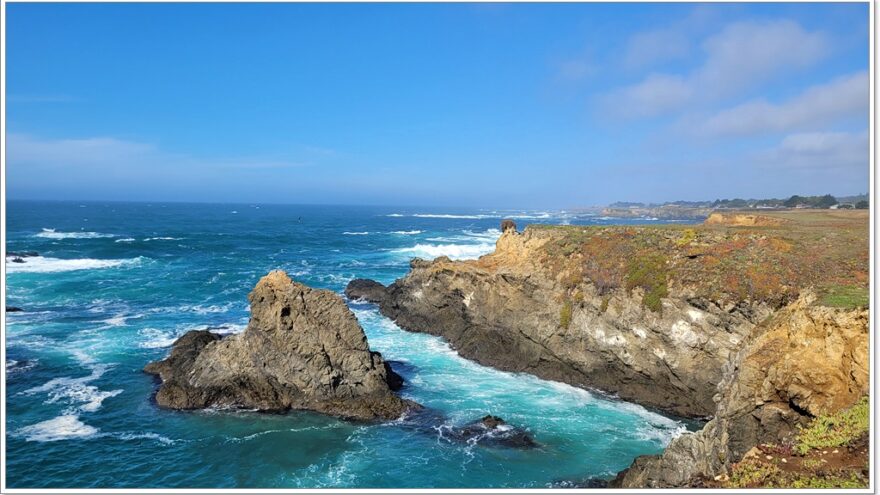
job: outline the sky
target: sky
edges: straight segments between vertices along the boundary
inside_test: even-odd
[[[865,193],[869,188],[869,24],[867,3],[695,4],[95,4],[7,3],[6,76],[7,197],[14,199],[59,199],[554,208],[600,205],[616,201],[659,201]]]

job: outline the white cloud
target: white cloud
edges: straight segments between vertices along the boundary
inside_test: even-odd
[[[34,163],[45,164],[62,163],[81,166],[86,165],[111,165],[125,162],[131,160],[139,160],[157,152],[153,145],[104,137],[99,137],[80,139],[61,139],[55,140],[38,138],[27,134],[11,133],[7,136],[7,158],[11,164],[21,164]]]
[[[693,75],[692,82],[708,92],[723,95],[730,94],[764,81],[781,72],[791,69],[801,69],[813,65],[828,54],[828,41],[822,32],[806,32],[798,23],[788,20],[757,22],[749,21],[730,24],[719,33],[703,42],[703,47],[707,55],[706,63]]]
[[[663,113],[676,108],[690,100],[694,94],[694,86],[680,76],[661,74],[651,74],[642,82],[619,90],[606,98],[605,103],[613,113],[620,117],[627,118],[649,117]]]
[[[10,133],[7,137],[7,159],[11,167],[36,166],[44,169],[53,167],[66,169],[77,167],[84,170],[111,169],[118,173],[122,169],[132,169],[146,166],[153,170],[162,169],[223,170],[238,169],[285,168],[300,167],[308,164],[303,162],[269,157],[248,157],[216,158],[170,153],[162,150],[151,144],[108,137],[96,137],[77,139],[48,139],[20,133]],[[323,154],[333,153],[330,149],[306,147],[303,152],[315,156],[318,150]]]
[[[867,172],[869,165],[869,141],[867,131],[853,133],[845,132],[818,132],[800,133],[788,135],[774,148],[758,153],[757,157],[758,162],[766,165],[799,168],[834,169],[850,168],[857,169],[862,168]]]
[[[841,118],[858,115],[868,116],[869,102],[869,78],[867,72],[863,71],[834,79],[828,83],[810,87],[802,93],[782,103],[774,104],[762,99],[751,101],[717,113],[698,126],[697,133],[711,136],[750,135],[766,132],[785,132],[802,129],[821,128]]]
[[[795,22],[788,20],[772,21],[746,21],[729,24],[720,32],[706,39],[702,45],[706,57],[704,63],[687,74],[650,74],[641,82],[614,90],[601,98],[602,107],[611,114],[626,118],[656,116],[674,111],[689,103],[727,97],[771,79],[783,73],[811,66],[828,54],[828,43],[825,35],[819,32],[808,32]]]
[[[630,69],[650,66],[663,62],[684,58],[691,52],[691,42],[688,35],[679,28],[667,28],[637,33],[628,40],[626,51],[623,57],[623,66]]]

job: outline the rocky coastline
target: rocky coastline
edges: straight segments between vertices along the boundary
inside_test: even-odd
[[[493,253],[471,261],[412,259],[410,273],[386,287],[372,281],[354,280],[346,290],[347,297],[375,302],[381,312],[406,330],[443,336],[462,357],[503,370],[531,373],[539,377],[609,392],[621,398],[681,416],[710,419],[701,431],[676,438],[661,456],[642,456],[610,483],[619,487],[693,487],[698,481],[723,479],[758,445],[791,445],[801,428],[820,417],[852,406],[868,393],[868,313],[865,306],[835,295],[867,293],[867,219],[858,216],[822,217],[785,215],[764,218],[715,218],[703,226],[646,228],[620,227],[563,228],[529,227],[522,233],[506,227]]]

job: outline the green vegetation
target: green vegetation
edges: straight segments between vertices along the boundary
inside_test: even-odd
[[[777,481],[781,474],[781,470],[777,466],[773,464],[754,462],[742,462],[735,465],[731,472],[729,482],[729,487],[736,488],[740,488],[753,487],[757,486],[771,488],[777,487]]]
[[[568,329],[570,325],[572,316],[572,305],[570,301],[566,300],[563,304],[560,310],[560,326],[563,328]]]
[[[626,287],[629,292],[638,286],[644,290],[642,304],[653,312],[660,312],[662,308],[662,298],[668,296],[666,258],[660,253],[650,253],[632,259],[628,265],[626,275]]]
[[[863,308],[868,306],[869,302],[869,288],[860,286],[837,286],[826,287],[822,292],[819,303],[824,306],[849,309],[854,308]]]
[[[681,238],[676,241],[676,245],[679,247],[683,247],[688,245],[696,239],[696,231],[692,229],[686,229],[682,234]]]
[[[867,432],[869,427],[869,406],[868,397],[866,396],[853,406],[835,414],[815,418],[807,428],[801,429],[798,435],[796,449],[802,455],[814,449],[831,448],[848,444]]]
[[[843,473],[839,475],[813,476],[803,476],[792,479],[788,486],[798,489],[802,488],[826,489],[839,488],[843,489],[864,488],[867,486],[867,481],[863,479],[855,472],[850,472],[848,476]]]

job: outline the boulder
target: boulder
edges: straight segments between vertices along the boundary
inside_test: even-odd
[[[24,310],[22,308],[13,306],[6,306],[6,311],[7,313],[14,312],[23,312]]]
[[[368,279],[362,279],[358,278],[349,282],[345,289],[345,295],[350,299],[354,300],[359,299],[374,303],[380,303],[386,297],[386,290],[385,286],[378,282]]]
[[[514,232],[518,231],[515,222],[511,219],[504,219],[501,223],[501,232],[503,233],[509,231],[507,230],[511,230]]]
[[[493,415],[487,415],[480,419],[467,424],[460,428],[453,430],[453,438],[468,443],[477,443],[495,447],[518,448],[533,448],[539,446],[526,430],[511,425],[501,418]]]
[[[274,271],[262,278],[250,294],[251,319],[245,332],[223,338],[208,331],[192,331],[177,339],[167,359],[146,365],[145,372],[160,376],[162,383],[154,398],[159,406],[175,409],[197,409],[210,407],[255,409],[261,411],[310,410],[349,419],[368,420],[397,418],[420,405],[396,396],[391,390],[402,385],[402,379],[388,367],[379,353],[370,350],[363,330],[340,296],[331,291],[314,289],[292,281],[284,271]]]

